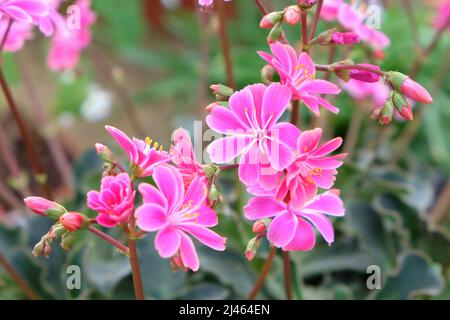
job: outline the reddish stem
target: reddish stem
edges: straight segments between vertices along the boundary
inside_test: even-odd
[[[261,273],[254,287],[248,296],[249,301],[250,300],[254,300],[262,287],[272,265],[276,252],[277,248],[272,246],[270,249],[269,255],[266,260]]]
[[[287,300],[292,300],[293,296],[292,295],[292,285],[291,272],[290,259],[290,255],[288,251],[282,251],[283,265],[283,269],[285,288],[286,296]]]
[[[227,29],[227,24],[224,4],[221,0],[217,2],[217,7],[219,19],[219,34],[221,42],[222,49],[222,53],[225,65],[225,69],[227,78],[227,85],[232,88],[235,88],[234,75],[232,65],[231,49],[230,44],[229,37]]]
[[[373,68],[361,65],[324,65],[316,64],[315,67],[317,71],[333,72],[343,70],[360,70],[370,72],[383,76],[386,74],[384,72]]]
[[[129,248],[118,241],[107,234],[92,226],[88,226],[88,231],[92,233],[102,239],[111,244],[119,250],[124,254],[128,256],[130,252]]]
[[[316,9],[313,22],[311,28],[311,30],[309,36],[309,40],[311,40],[314,38],[320,15],[322,8],[323,4],[323,0],[318,0],[317,4],[316,5]]]
[[[308,48],[309,44],[308,37],[307,16],[307,11],[303,9],[301,9],[301,18],[302,36],[302,42],[303,46],[302,47],[302,51],[306,51],[306,52],[310,49]]]
[[[263,14],[264,15],[268,14],[269,12],[262,2],[260,1],[262,0],[255,0],[255,2],[258,7]]]

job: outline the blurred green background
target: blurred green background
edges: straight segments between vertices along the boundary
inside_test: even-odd
[[[36,142],[57,197],[69,208],[95,216],[85,205],[85,192],[98,188],[103,165],[92,148],[97,141],[118,149],[103,128],[105,124],[117,126],[131,135],[149,135],[168,147],[171,131],[181,126],[192,131],[193,121],[205,117],[204,107],[215,99],[208,90],[209,84],[226,82],[220,43],[217,33],[218,20],[214,13],[205,14],[196,11],[194,1],[93,0],[93,7],[98,15],[92,44],[83,54],[79,65],[73,72],[53,73],[46,68],[47,41],[37,35],[20,53],[4,55],[7,77],[20,106],[35,134]],[[450,208],[449,204],[450,148],[450,84],[448,75],[450,40],[447,32],[414,78],[431,91],[434,104],[414,106],[415,120],[411,123],[395,121],[388,127],[380,127],[364,110],[371,101],[356,101],[343,91],[334,103],[342,109],[338,116],[323,112],[325,120],[319,122],[328,137],[346,136],[349,127],[359,121],[359,128],[353,136],[355,146],[336,179],[348,213],[344,218],[335,221],[336,242],[330,247],[320,238],[313,251],[291,253],[295,299],[450,299]],[[50,259],[34,258],[31,254],[32,247],[50,227],[51,221],[27,213],[20,203],[21,197],[38,192],[36,186],[30,184],[24,149],[4,102],[0,106],[0,119],[2,135],[17,159],[18,169],[12,172],[6,156],[0,156],[0,251],[43,299],[132,299],[134,295],[128,259],[102,241],[85,232],[80,232],[75,246],[70,252],[63,251],[55,241]],[[254,285],[268,251],[268,244],[264,242],[253,262],[246,261],[244,253],[247,241],[252,237],[251,224],[243,218],[242,209],[249,197],[237,183],[234,171],[220,177],[218,186],[226,201],[217,209],[220,223],[216,230],[229,239],[226,252],[216,252],[197,245],[202,268],[196,273],[173,273],[169,261],[161,259],[155,252],[151,235],[138,243],[145,297],[157,299],[206,299],[245,298]],[[260,70],[264,64],[255,51],[268,49],[266,42],[267,31],[258,27],[261,15],[253,1],[236,0],[226,6],[231,42],[233,66],[237,88],[260,81]],[[408,74],[417,56],[408,16],[401,1],[379,1],[386,6],[382,16],[382,30],[392,39],[383,60],[374,60],[385,70],[397,70]],[[420,43],[426,47],[436,32],[430,24],[436,12],[430,1],[412,1]],[[277,256],[259,298],[285,299],[281,256]],[[26,297],[0,267],[0,299],[20,299]],[[335,54],[336,61],[350,56],[355,62],[369,62],[368,48],[363,45],[348,51],[338,48]],[[68,290],[66,268],[70,265],[80,265],[82,273],[82,290]],[[369,290],[366,285],[368,266],[373,264],[381,267],[382,290]],[[302,107],[300,126],[303,131],[316,124],[309,111]],[[313,58],[318,63],[327,63],[328,49],[313,50]],[[300,26],[285,28],[288,38],[297,42],[300,38]],[[278,10],[295,1],[277,1],[266,1]],[[320,22],[319,32],[333,26]],[[113,236],[120,238],[120,232],[110,231]]]

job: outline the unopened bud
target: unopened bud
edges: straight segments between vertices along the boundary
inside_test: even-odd
[[[86,216],[83,215],[77,212],[70,212],[66,213],[60,217],[59,221],[64,228],[69,231],[75,231],[83,227],[88,226],[86,225],[90,222],[89,221]]]
[[[297,3],[300,8],[305,9],[309,9],[316,4],[317,0],[297,0]]]
[[[282,12],[276,11],[277,12],[272,12],[267,14],[261,19],[259,27],[263,29],[268,29],[273,28],[273,26],[281,21],[282,17],[283,17]]]
[[[380,111],[379,119],[379,123],[385,125],[389,124],[391,122],[393,115],[394,110],[394,106],[391,99],[388,99],[387,101]]]
[[[99,158],[105,162],[109,163],[113,163],[115,162],[115,158],[114,155],[110,149],[106,146],[100,143],[96,143],[95,146],[96,151]]]
[[[53,201],[40,197],[31,196],[24,199],[25,205],[35,213],[43,216],[47,216],[47,215],[51,218],[56,218],[63,214],[67,210],[63,206]]]
[[[78,233],[72,232],[67,232],[63,234],[61,238],[61,242],[60,244],[62,249],[65,250],[70,250],[73,246],[76,240],[77,234]]]
[[[285,11],[283,15],[283,19],[287,24],[294,25],[298,24],[300,20],[300,16],[299,9],[297,6],[289,6]]]
[[[255,257],[260,244],[260,237],[257,236],[249,240],[249,241],[246,248],[245,253],[247,260],[250,261]]]
[[[216,173],[219,168],[217,165],[211,164],[207,164],[202,166],[203,171],[208,179],[211,179]]]
[[[268,42],[271,43],[275,42],[276,41],[280,38],[281,35],[283,30],[282,31],[281,23],[277,23],[272,29],[269,34],[268,37]]]
[[[221,195],[219,191],[218,191],[216,186],[214,185],[212,185],[209,191],[208,195],[208,199],[211,201],[220,201],[221,197]]]
[[[258,220],[253,224],[252,231],[255,233],[262,233],[266,231],[267,227],[266,223],[262,220]]]
[[[271,82],[275,73],[275,71],[273,67],[271,65],[267,64],[261,69],[261,78],[263,82],[267,84]]]

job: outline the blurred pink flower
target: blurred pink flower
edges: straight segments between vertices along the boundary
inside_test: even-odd
[[[319,105],[337,114],[340,110],[318,95],[321,94],[339,94],[340,88],[334,84],[325,80],[315,79],[315,67],[313,62],[307,53],[303,52],[298,55],[293,48],[289,45],[277,42],[270,45],[272,55],[265,52],[259,51],[258,54],[271,65],[278,73],[281,79],[281,83],[287,85],[292,91],[293,98],[301,100],[316,116],[320,114]]]
[[[286,203],[269,196],[252,198],[244,208],[245,217],[250,220],[256,220],[274,217],[268,226],[267,235],[267,239],[274,245],[281,248],[286,251],[311,250],[315,244],[315,234],[313,226],[317,228],[327,243],[330,244],[334,241],[334,230],[332,224],[326,215],[342,217],[345,213],[342,200],[333,191],[328,191],[324,193],[316,196],[301,207],[295,207],[290,203]]]
[[[9,33],[4,45],[4,50],[8,52],[15,52],[21,50],[27,40],[31,40],[34,36],[33,31],[33,25],[29,23],[14,22],[11,26]],[[2,19],[0,22],[0,33],[1,35],[5,34],[7,27],[9,23],[7,20]]]
[[[347,154],[328,155],[340,147],[342,143],[342,138],[338,137],[319,145],[322,134],[322,129],[318,128],[302,132],[297,141],[297,155],[295,160],[291,165],[287,167],[286,172],[276,192],[276,196],[280,201],[289,198],[292,206],[301,208],[306,202],[310,200],[316,195],[318,187],[325,189],[330,189],[333,185],[336,178],[337,170],[342,164],[342,160]]]
[[[9,18],[17,22],[22,23],[32,23],[34,19],[48,15],[49,10],[49,6],[46,0],[0,0],[0,20],[5,15]]]
[[[372,83],[377,82],[382,78],[379,74],[373,72],[357,69],[353,69],[349,71],[349,75],[350,79],[353,79],[358,80],[364,82],[368,82]],[[359,64],[359,66],[368,67],[374,70],[378,70],[378,72],[381,68],[379,66],[370,64],[366,64],[362,63],[364,64]]]
[[[150,139],[143,140],[135,138],[130,139],[124,132],[114,127],[106,126],[106,129],[126,153],[131,162],[131,166],[134,171],[133,173],[135,177],[144,177],[149,176],[153,173],[153,169],[158,166],[169,161],[169,156],[167,152],[161,150],[162,145],[159,150],[157,149],[158,145],[156,143],[152,145]]]
[[[291,90],[287,87],[277,83],[273,83],[267,87],[262,84],[258,84],[247,86],[243,90],[235,92],[229,99],[229,108],[216,106],[207,117],[206,121],[210,128],[227,136],[213,141],[208,147],[207,150],[213,162],[218,163],[226,163],[241,155],[239,166],[239,176],[241,181],[248,185],[252,185],[259,182],[265,184],[265,177],[271,177],[267,173],[284,169],[293,161],[294,157],[295,142],[301,131],[295,126],[286,122],[277,123],[291,100]]]
[[[374,107],[378,107],[384,105],[389,96],[390,91],[388,87],[384,83],[382,80],[373,83],[365,82],[351,79],[347,82],[341,81],[340,83],[343,89],[349,93],[349,95],[358,100],[362,100],[367,99],[373,101]]]
[[[64,18],[58,11],[59,8],[63,0],[43,0],[48,2],[49,9],[48,14],[42,17],[38,17],[36,23],[39,27],[40,31],[46,36],[49,37],[54,33],[55,29],[61,32],[66,32],[66,22]]]
[[[126,223],[134,209],[134,204],[135,192],[132,188],[130,178],[127,173],[121,173],[116,176],[107,176],[102,178],[100,191],[90,191],[87,195],[87,206],[91,209],[99,213],[97,217],[97,222],[102,226],[110,228]]]
[[[198,0],[199,5],[203,7],[209,7],[213,5],[214,1],[215,0]],[[232,1],[230,0],[222,0],[225,1]]]
[[[82,50],[88,46],[91,41],[92,34],[90,29],[96,20],[96,14],[90,9],[91,1],[89,0],[77,0],[73,5],[78,7],[80,11],[80,15],[79,26],[68,28],[57,28],[53,34],[47,61],[48,65],[51,70],[58,71],[72,69],[78,64],[80,54]],[[50,31],[49,21],[45,21],[40,27],[48,34]],[[49,17],[48,19],[56,19],[56,14],[53,18]]]
[[[447,27],[448,30],[450,30],[450,0],[444,0],[437,6],[436,11],[436,15],[433,19],[433,24],[434,28],[439,29],[441,29]]]
[[[137,209],[135,214],[138,227],[146,232],[158,231],[155,240],[155,247],[162,258],[177,257],[178,263],[194,271],[199,270],[199,260],[193,243],[189,235],[194,237],[203,244],[215,250],[221,251],[225,250],[226,239],[207,228],[217,225],[218,221],[215,212],[205,204],[207,196],[207,188],[200,178],[195,178],[185,193],[181,174],[173,167],[161,166],[156,168],[153,177],[157,187],[144,183],[140,184],[139,189],[145,203]]]
[[[370,27],[365,22],[367,14],[350,5],[342,0],[324,0],[323,6],[321,12],[321,17],[327,21],[338,20],[341,25],[346,29],[353,32],[359,36],[361,40],[365,41],[371,45],[376,50],[383,49],[390,45],[390,40],[385,34],[380,31]]]
[[[179,128],[172,133],[172,139],[174,142],[170,149],[170,157],[172,161],[176,166],[182,177],[185,188],[186,190],[193,180],[198,177],[202,179],[202,181],[208,186],[208,180],[206,176],[200,163],[198,163],[195,157],[195,154],[191,140],[187,131],[182,128]]]

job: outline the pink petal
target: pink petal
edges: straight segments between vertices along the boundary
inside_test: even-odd
[[[306,251],[310,250],[314,247],[315,243],[315,233],[313,227],[307,222],[303,218],[298,218],[298,224],[293,238],[288,244],[283,247],[283,250],[288,251],[300,251],[298,250]]]
[[[259,122],[259,114],[256,112],[254,112],[254,103],[252,93],[248,88],[244,88],[243,90],[233,93],[230,98],[229,101],[230,110],[233,112],[237,119],[244,123],[247,128],[257,127],[257,122]],[[255,120],[254,114],[256,114],[256,118]]]
[[[201,177],[197,177],[190,184],[185,196],[183,203],[187,204],[188,202],[191,206],[196,207],[200,205],[204,202],[207,197],[208,193],[207,191],[207,187],[205,183]]]
[[[272,55],[269,54],[263,51],[257,51],[257,54],[267,62],[270,64],[272,63],[272,59],[273,59]]]
[[[160,191],[153,186],[147,183],[141,183],[138,188],[143,198],[144,203],[153,203],[158,205],[166,209],[167,211],[168,205],[166,198],[162,195]]]
[[[257,145],[255,144],[249,151],[242,156],[239,163],[238,174],[240,179],[244,184],[248,185],[252,185],[256,183],[259,178],[260,169],[260,165],[259,152]]]
[[[181,237],[179,231],[172,227],[167,227],[160,230],[157,234],[155,238],[155,247],[162,258],[167,258],[173,256],[177,252],[180,245]]]
[[[339,196],[330,192],[326,192],[318,196],[307,205],[305,207],[302,211],[306,213],[323,213],[334,216],[342,216],[345,214],[345,210],[343,206],[343,203]]]
[[[292,149],[296,149],[297,141],[298,137],[299,137],[301,132],[299,128],[296,126],[290,123],[284,122],[280,122],[282,123],[278,123],[271,128],[270,132],[270,136],[275,138],[287,146]]]
[[[177,170],[172,167],[166,166],[158,166],[154,171],[153,178],[163,196],[166,198],[168,206],[167,206],[169,215],[170,214],[180,207],[183,200],[184,190],[183,182],[181,175]]]
[[[315,213],[317,214],[305,214],[304,217],[306,218],[313,223],[313,224],[320,232],[329,245],[334,241],[334,231],[333,226],[329,219],[324,215],[319,213]]]
[[[167,219],[166,210],[162,207],[156,204],[150,203],[146,203],[136,209],[135,215],[137,220],[137,224],[139,228],[145,231],[155,231],[163,228],[167,223]]]
[[[192,241],[189,236],[187,236],[184,232],[180,232],[181,236],[180,249],[181,258],[183,262],[184,265],[193,271],[198,271],[199,267],[199,259],[196,250]]]
[[[288,74],[291,74],[293,70],[295,61],[291,61],[291,56],[288,51],[289,45],[284,45],[279,42],[276,42],[270,45],[274,58],[277,59],[280,64],[281,68]]]
[[[291,91],[288,87],[277,83],[273,83],[268,86],[263,97],[262,114],[261,118],[265,128],[269,128],[277,122],[288,106],[292,96]]]
[[[212,227],[217,225],[218,224],[218,220],[217,215],[213,209],[206,205],[202,205],[198,210],[199,215],[197,218],[197,223],[205,227]]]
[[[300,154],[309,153],[316,149],[320,141],[320,139],[322,135],[322,129],[320,128],[315,128],[315,129],[302,132],[297,141],[297,150]]]
[[[9,5],[5,7],[4,6],[3,11],[10,16],[10,17],[18,22],[23,23],[30,23],[34,20],[32,18],[26,11],[19,7],[11,5]]]
[[[129,159],[134,162],[137,161],[138,157],[138,153],[135,145],[131,140],[125,133],[118,129],[114,127],[110,126],[105,126],[106,129],[111,135],[127,154]]]
[[[308,74],[311,74],[313,79],[315,78],[315,67],[314,63],[310,57],[306,52],[302,52],[299,56],[298,61],[298,65],[304,65],[304,67],[302,69],[307,71]]]
[[[317,101],[319,105],[325,108],[331,112],[334,113],[339,113],[339,108],[333,105],[329,102],[321,97],[317,97]]]
[[[286,205],[272,197],[268,196],[269,197],[255,197],[249,200],[246,206],[243,208],[245,217],[250,220],[255,220],[262,219],[275,216],[280,214],[286,210]]]
[[[317,79],[310,81],[306,82],[306,81],[302,83],[301,88],[303,90],[309,93],[310,94],[338,94],[341,90],[338,86],[331,82],[324,80]]]
[[[29,14],[35,16],[39,16],[39,17],[48,15],[49,11],[49,5],[45,2],[47,1],[35,0],[12,0],[7,4],[19,7],[24,10]]]
[[[321,157],[326,155],[334,151],[340,147],[343,141],[341,137],[337,137],[333,139],[329,141],[328,141],[315,150],[312,154],[315,157]]]
[[[284,169],[294,161],[295,156],[292,149],[284,144],[277,141],[271,140],[267,140],[267,148],[268,156],[270,160],[270,164],[272,165],[274,169],[280,171]]]
[[[257,122],[261,128],[263,124],[261,120],[262,106],[263,101],[264,93],[266,89],[266,85],[262,84],[255,84],[253,85],[249,85],[245,87],[246,89],[250,90],[253,98],[253,100],[255,111]]]
[[[226,238],[221,237],[221,236],[207,228],[196,224],[190,224],[179,224],[179,228],[191,234],[203,244],[215,250],[221,251],[225,250]]]
[[[314,96],[306,95],[302,93],[301,96],[301,101],[317,116],[321,115],[320,114],[320,111],[318,103],[318,98]]]
[[[236,115],[229,109],[222,106],[216,106],[206,118],[206,122],[209,127],[214,130],[220,133],[225,134],[233,132],[240,131],[241,133],[245,132],[249,128],[246,124],[236,117]]]
[[[114,216],[110,216],[106,214],[102,213],[101,213],[97,216],[96,220],[98,224],[105,227],[110,228],[116,227],[119,223],[119,218]]]
[[[278,215],[273,219],[268,228],[267,237],[269,241],[273,243],[277,247],[283,247],[287,245],[292,239],[294,237],[298,222],[297,217],[293,213],[288,211],[284,211],[284,212]]]
[[[215,140],[207,147],[207,151],[210,157],[212,162],[217,163],[226,163],[234,159],[244,152],[250,142],[250,138],[247,136],[234,136],[233,135],[220,138]]]

